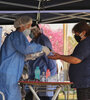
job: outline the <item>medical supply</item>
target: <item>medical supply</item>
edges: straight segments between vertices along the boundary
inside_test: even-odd
[[[47,82],[58,82],[58,74],[54,74],[56,75],[50,76],[47,78]]]
[[[42,74],[40,78],[40,81],[45,82],[46,80],[46,76],[45,72],[42,72]]]
[[[23,33],[26,37],[30,35],[31,34],[31,30],[29,29],[25,29],[23,32]]]
[[[32,30],[30,35],[29,33],[30,38],[33,39],[34,39],[35,36],[34,35],[32,32]]]
[[[38,65],[35,70],[35,78],[36,80],[40,80],[40,70]]]
[[[26,55],[25,61],[30,60],[34,60],[39,57],[45,54],[44,53],[42,50],[41,52],[39,52],[32,54]]]
[[[50,75],[50,71],[51,70],[47,69],[46,74],[46,80]]]

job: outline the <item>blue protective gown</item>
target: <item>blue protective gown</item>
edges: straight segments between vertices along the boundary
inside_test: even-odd
[[[18,86],[18,82],[22,74],[24,63],[24,58],[26,54],[28,54],[38,52],[42,50],[42,46],[38,44],[33,43],[29,43],[27,39],[22,32],[15,31],[13,32],[9,35],[6,38],[1,48],[0,53],[0,91],[2,91],[3,92],[5,96],[5,100],[21,100],[21,94]],[[0,96],[0,100],[2,100],[1,94]]]
[[[46,72],[47,69],[50,69],[51,75],[52,76],[56,74],[57,74],[56,60],[55,62],[55,60],[47,59],[49,58],[45,55],[42,56],[33,61],[31,59],[29,62],[29,77],[32,81],[34,79],[35,75],[35,69],[38,65],[40,69],[41,74],[40,72],[41,76],[42,74],[42,72]],[[46,46],[52,50],[52,46],[50,40],[47,38],[49,37],[47,37],[43,34],[41,34],[38,39],[31,41],[37,43],[38,43],[44,46]],[[43,92],[38,94],[41,96],[53,96],[53,92]],[[53,89],[52,86],[50,89],[54,90]],[[47,87],[46,90],[48,87],[47,85]]]

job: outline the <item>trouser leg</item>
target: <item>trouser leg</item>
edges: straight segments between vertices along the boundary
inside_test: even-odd
[[[77,89],[77,96],[78,100],[90,100],[90,88],[81,88]]]

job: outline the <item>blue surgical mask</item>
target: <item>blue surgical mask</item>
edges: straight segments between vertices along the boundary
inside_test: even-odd
[[[31,30],[29,29],[25,29],[23,32],[23,33],[26,37],[30,35],[28,34],[31,34]]]
[[[31,31],[31,34],[28,35],[33,39],[34,37],[34,35]]]

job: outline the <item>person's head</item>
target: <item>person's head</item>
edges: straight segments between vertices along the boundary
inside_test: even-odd
[[[81,42],[79,41],[83,40],[88,36],[90,36],[90,27],[85,21],[81,21],[83,22],[80,22],[73,27],[72,32],[75,34],[75,38],[77,42]]]
[[[36,26],[32,28],[31,31],[30,37],[33,39],[37,39],[41,34],[41,33],[40,29]]]
[[[30,37],[33,39],[37,39],[41,34],[41,32],[38,24],[33,23],[32,25]]]
[[[16,29],[16,30],[20,29],[18,30],[23,31],[27,29],[31,29],[30,28],[32,24],[32,18],[28,16],[22,15],[24,16],[20,16],[17,18],[16,19],[14,22],[14,26]]]

